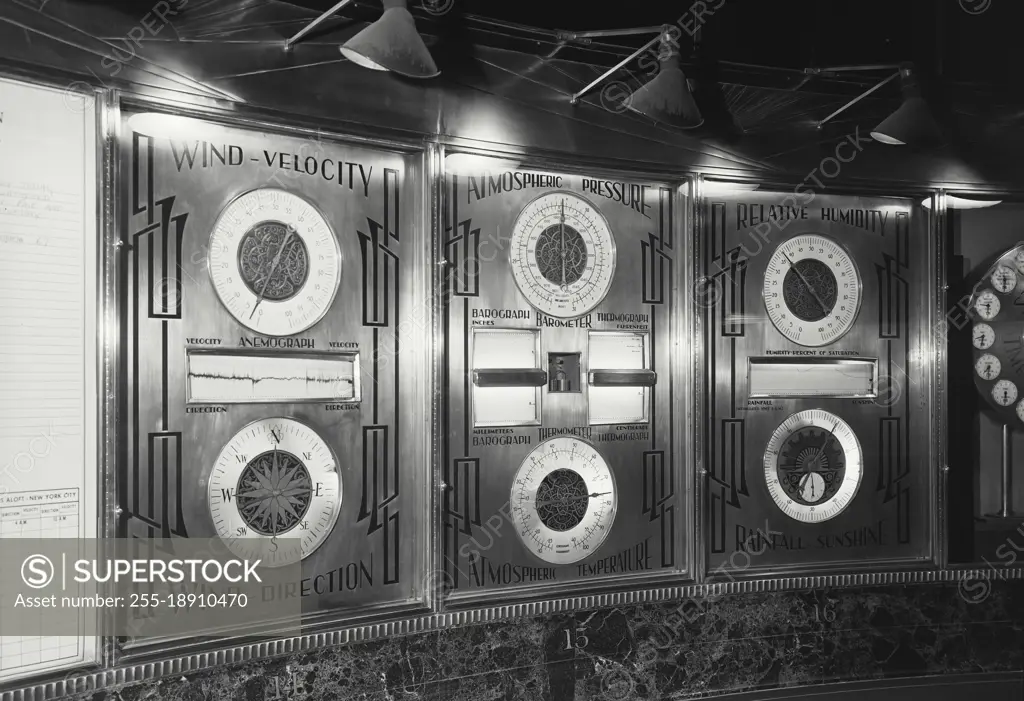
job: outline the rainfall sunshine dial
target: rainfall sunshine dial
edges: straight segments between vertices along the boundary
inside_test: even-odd
[[[616,257],[614,240],[606,219],[593,204],[573,193],[558,191],[545,194],[533,200],[519,214],[511,232],[510,263],[517,286],[533,307],[550,316],[567,319],[583,316],[597,306],[607,294],[613,279]]]
[[[986,350],[992,347],[995,341],[995,333],[992,327],[987,324],[979,323],[974,326],[972,330],[972,342],[975,348],[982,350]]]
[[[335,235],[324,216],[310,203],[297,195],[279,189],[265,188],[248,192],[229,203],[217,219],[210,240],[209,270],[214,287],[222,303],[240,324],[258,333],[270,336],[286,336],[301,333],[321,320],[332,304],[340,282],[341,258]]]
[[[221,451],[211,470],[208,485],[208,503],[216,532],[234,554],[250,559],[261,559],[266,566],[277,567],[300,561],[316,550],[332,531],[340,510],[342,491],[337,462],[331,449],[311,427],[288,417],[257,420],[241,429]]]
[[[781,333],[796,344],[812,347],[826,345],[839,339],[852,327],[858,314],[861,298],[861,282],[855,262],[842,246],[827,237],[815,234],[798,235],[780,245],[769,260],[763,282],[763,298],[769,318]]]
[[[528,550],[546,562],[561,565],[577,562],[596,552],[610,531],[616,513],[617,499],[613,477],[606,462],[592,445],[575,437],[561,436],[542,442],[526,457],[516,474],[510,497],[513,522],[522,541]]]
[[[764,471],[768,489],[777,506],[789,517],[805,523],[819,523],[836,517],[851,503],[859,488],[863,473],[863,459],[859,441],[850,426],[838,417],[824,410],[806,410],[791,416],[777,428],[770,439],[764,455]]]

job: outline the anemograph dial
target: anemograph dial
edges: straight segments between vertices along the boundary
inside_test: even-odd
[[[857,268],[852,258],[842,246],[829,238],[816,234],[803,234],[786,241],[777,248],[768,263],[763,283],[763,296],[769,318],[780,332],[790,340],[804,346],[821,346],[838,340],[852,327],[858,314],[861,298],[861,282]]]
[[[614,481],[608,465],[592,445],[575,437],[559,436],[540,443],[525,459],[516,474],[510,497],[513,522],[520,537],[528,550],[546,562],[561,565],[577,562],[596,552],[610,531],[616,512],[617,500]]]
[[[324,216],[310,203],[297,195],[279,189],[265,188],[248,192],[229,203],[217,219],[210,239],[209,272],[220,300],[239,323],[256,332],[270,336],[286,336],[300,333],[316,324],[330,308],[340,283],[341,259],[335,235]]]
[[[863,459],[859,441],[850,426],[838,417],[824,410],[807,410],[792,415],[776,429],[769,441],[764,457],[764,470],[768,489],[777,506],[789,517],[805,523],[818,523],[837,517],[851,502],[859,488],[863,472]]]
[[[986,321],[991,321],[999,314],[1001,307],[998,297],[990,290],[986,290],[979,295],[975,302],[974,309],[981,318]]]
[[[995,380],[1001,372],[1001,361],[995,356],[991,354],[985,354],[978,358],[975,364],[976,371],[979,377],[986,380]]]
[[[1018,391],[1016,386],[1012,381],[1006,380],[999,380],[992,388],[991,393],[994,401],[1000,406],[1006,407],[1012,405],[1016,402],[1018,395]]]
[[[316,550],[333,530],[340,509],[342,491],[337,462],[332,451],[320,436],[309,426],[290,418],[270,418],[256,421],[242,428],[221,451],[211,470],[208,487],[208,502],[216,532],[234,553],[248,559],[261,559],[265,565],[275,567],[298,562]]]
[[[511,234],[510,263],[517,286],[532,306],[544,313],[557,318],[575,318],[588,313],[602,301],[611,286],[616,262],[614,240],[606,219],[593,204],[573,193],[557,191],[540,196],[527,205],[518,216]]]

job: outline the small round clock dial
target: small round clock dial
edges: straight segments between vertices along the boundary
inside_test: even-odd
[[[1004,294],[1008,294],[1016,288],[1018,279],[1015,270],[1008,266],[999,266],[991,276],[990,281],[994,288],[999,292]]]
[[[1012,382],[1008,380],[999,380],[992,388],[991,393],[994,401],[1000,406],[1004,407],[1013,405],[1016,401],[1018,396],[1018,391],[1016,385]]]
[[[298,562],[316,550],[332,531],[340,510],[342,491],[337,462],[332,451],[322,438],[309,426],[290,418],[270,418],[251,423],[234,435],[221,451],[211,470],[208,485],[208,503],[216,531],[234,553],[251,560],[260,559],[266,566],[277,567]]]
[[[991,354],[985,354],[976,360],[975,367],[976,371],[979,377],[986,380],[994,380],[1001,374],[1001,362],[997,357]]]
[[[998,297],[990,290],[986,290],[977,297],[974,308],[978,315],[985,321],[991,321],[999,314],[1001,307]]]
[[[615,517],[617,502],[614,480],[608,465],[592,445],[575,437],[559,436],[540,443],[524,460],[515,477],[510,498],[513,519],[517,532],[527,549],[542,560],[559,565],[570,564],[588,557],[597,551],[608,534]]]
[[[324,216],[310,203],[297,195],[279,189],[265,188],[246,193],[228,204],[216,221],[210,240],[209,269],[214,287],[222,303],[239,323],[255,332],[269,336],[288,336],[303,332],[320,321],[332,305],[340,282],[341,259],[335,235]]]
[[[770,439],[764,455],[764,471],[768,489],[777,506],[789,517],[802,522],[817,523],[829,520],[843,512],[852,501],[859,488],[863,472],[863,460],[859,441],[850,426],[840,418],[824,410],[806,410],[791,416],[777,428]]]
[[[995,341],[995,333],[992,327],[987,324],[979,323],[974,326],[972,330],[972,342],[975,348],[982,350],[986,350],[992,347]]]
[[[593,204],[573,193],[556,191],[541,196],[529,203],[518,216],[511,233],[510,263],[516,284],[531,305],[543,313],[560,318],[575,318],[587,314],[602,301],[610,288],[615,270],[616,255],[614,240],[607,221]]]
[[[841,338],[853,325],[858,315],[861,297],[861,281],[854,261],[842,246],[827,237],[815,234],[805,234],[793,238],[778,247],[769,261],[765,273],[762,293],[768,315],[775,327],[788,339],[800,345],[813,347],[829,344]]]

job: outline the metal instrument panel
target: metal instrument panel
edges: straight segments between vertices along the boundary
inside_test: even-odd
[[[442,380],[444,399],[441,421],[442,561],[449,604],[488,602],[487,591],[504,590],[524,596],[557,594],[684,571],[689,527],[681,463],[687,450],[676,430],[686,422],[688,397],[673,337],[685,326],[676,295],[685,273],[685,244],[679,228],[686,192],[677,184],[529,169],[479,157],[480,170],[446,174],[442,247],[446,261],[441,315],[447,358]],[[602,392],[622,389],[638,403],[631,409],[615,401],[596,408]],[[613,368],[616,348],[631,348],[634,364]],[[616,423],[596,423],[620,414],[628,418]]]
[[[428,239],[423,233],[423,154],[356,146],[281,129],[264,131],[152,112],[125,112],[120,137],[123,234],[128,253],[128,322],[126,329],[129,440],[121,500],[121,532],[152,537],[223,537],[211,514],[232,511],[231,525],[276,537],[281,525],[234,513],[234,504],[216,503],[212,466],[250,448],[256,426],[263,437],[288,432],[297,466],[293,493],[320,483],[300,506],[322,525],[301,549],[302,580],[279,596],[300,597],[310,623],[411,604],[420,598],[428,544],[429,492],[429,275],[425,273]],[[259,311],[284,300],[273,325],[258,325]],[[215,231],[222,213],[232,222],[245,221],[246,232]],[[235,502],[242,509],[241,485],[258,466],[253,462],[224,489],[239,481]],[[248,316],[228,307],[236,292],[249,303]],[[304,313],[299,332],[288,335],[288,324]],[[261,469],[285,469],[268,458]]]
[[[710,579],[761,576],[785,572],[865,568],[928,560],[932,557],[931,508],[934,487],[931,461],[931,357],[929,256],[932,252],[925,215],[907,200],[880,197],[796,196],[784,192],[735,192],[708,197],[703,206],[704,233],[699,257],[704,276],[699,296],[705,309],[705,372],[709,390],[703,440],[706,475],[705,572]],[[834,365],[836,360],[874,361],[878,367],[873,391],[811,386],[783,397],[751,396],[748,371],[753,364],[778,362]],[[785,422],[802,411],[814,419]],[[856,301],[858,308],[839,311],[845,300]],[[819,257],[800,268],[800,259],[813,255]],[[782,301],[784,287],[792,301]]]

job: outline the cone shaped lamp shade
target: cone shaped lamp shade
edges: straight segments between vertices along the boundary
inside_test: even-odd
[[[882,143],[894,145],[927,146],[941,141],[941,133],[926,102],[922,97],[916,80],[909,69],[901,69],[904,99],[902,105],[893,113],[879,124],[871,133],[872,138]]]
[[[384,0],[384,12],[381,18],[361,31],[346,42],[340,49],[343,55],[357,65],[376,70],[387,70],[409,78],[423,79],[436,77],[440,72],[415,26],[414,20],[407,8],[405,0]]]
[[[629,109],[644,115],[658,122],[680,129],[691,129],[701,126],[704,120],[690,92],[685,76],[681,70],[678,53],[673,51],[662,57],[659,73],[649,82],[634,93],[629,102]]]

